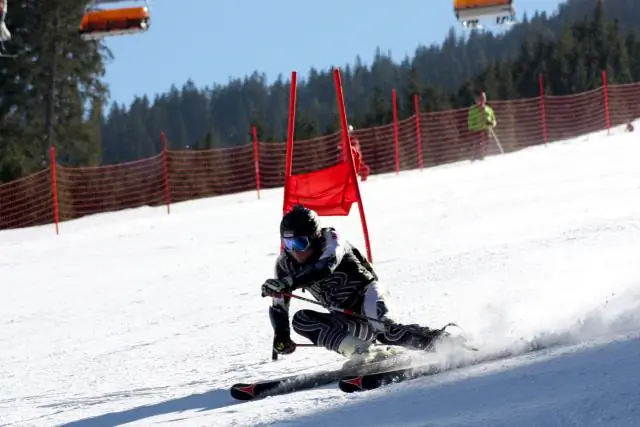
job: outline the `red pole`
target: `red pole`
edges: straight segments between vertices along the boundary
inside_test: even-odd
[[[541,119],[543,130],[543,135],[545,146],[546,148],[548,141],[548,134],[546,116],[545,103],[544,90],[543,77],[541,72],[538,76],[539,90],[539,98],[540,96],[539,104]]]
[[[59,207],[57,193],[57,184],[56,167],[57,169],[55,154],[55,148],[51,146],[50,151],[51,184],[52,198],[54,219],[55,229],[57,235],[59,235]]]
[[[418,95],[414,94],[414,109],[415,119],[416,137],[417,145],[418,161],[420,170],[424,169],[424,165],[422,149],[421,126],[420,122],[419,99]]]
[[[397,96],[396,89],[392,89],[392,107],[394,127],[394,134],[395,156],[395,163],[396,175],[399,175],[400,164],[399,157],[399,148],[398,125],[397,102]]]
[[[256,126],[252,126],[253,149],[255,174],[256,184],[257,196],[260,200],[260,179],[259,156],[259,151],[257,135],[257,130]]]
[[[297,92],[297,75],[296,71],[292,71],[291,76],[290,97],[288,121],[287,139],[286,146],[285,173],[284,191],[283,214],[286,213],[285,210],[286,204],[289,198],[289,182],[292,172],[292,159],[294,138],[295,126],[296,90]]]
[[[161,131],[161,136],[163,160],[163,181],[165,196],[165,201],[167,208],[167,213],[170,214],[170,191],[168,173],[168,153],[166,141],[165,132]]]
[[[356,194],[358,202],[359,213],[363,231],[368,260],[372,262],[373,260],[368,229],[363,203],[360,190],[358,183],[358,178],[353,157],[352,151],[347,148],[346,153],[351,168],[351,177],[354,183],[356,190]],[[334,79],[340,116],[342,131],[342,136],[344,142],[349,140],[348,124],[345,105],[339,68],[334,69]]]
[[[606,129],[607,127],[608,134],[610,134],[611,123],[610,119],[609,100],[608,88],[607,79],[607,74],[606,70],[602,70],[602,79],[604,90],[605,117]]]

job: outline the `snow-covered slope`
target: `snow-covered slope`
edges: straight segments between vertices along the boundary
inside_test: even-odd
[[[265,191],[259,201],[250,193],[174,205],[170,216],[162,209],[142,209],[94,216],[63,224],[58,238],[49,227],[0,232],[0,425],[39,426],[63,425],[82,426],[146,425],[199,426],[311,425],[422,426],[628,426],[640,424],[640,395],[638,391],[640,344],[636,336],[640,322],[640,140],[635,133],[610,136],[595,135],[488,159],[481,163],[462,163],[429,170],[374,177],[362,185],[376,268],[391,292],[397,320],[439,326],[454,319],[486,353],[512,348],[516,352],[531,341],[567,344],[559,349],[463,369],[355,395],[344,395],[333,386],[247,403],[232,402],[227,389],[231,383],[340,365],[341,357],[321,349],[304,348],[276,362],[270,362],[271,327],[267,315],[268,301],[260,298],[259,284],[272,273],[277,249],[282,190]],[[363,242],[356,211],[348,218],[326,219],[359,245]],[[294,301],[293,309],[310,306]]]

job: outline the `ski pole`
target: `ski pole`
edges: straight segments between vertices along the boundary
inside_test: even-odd
[[[502,155],[503,153],[504,155],[504,151],[499,139],[496,134],[492,127],[491,129],[490,127],[490,132],[494,139]]]
[[[285,293],[281,293],[280,295],[301,300],[307,302],[320,306],[330,311],[334,311],[338,312],[363,320],[371,321],[384,324],[387,323],[375,318],[370,317],[362,315],[358,313],[348,309],[343,309],[338,307],[332,306],[327,306],[317,301],[307,298],[303,297],[293,294]]]

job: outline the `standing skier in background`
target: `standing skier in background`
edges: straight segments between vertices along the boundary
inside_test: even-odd
[[[267,279],[261,287],[262,297],[272,297],[272,304],[269,309],[269,315],[274,331],[274,350],[281,354],[290,354],[297,348],[291,337],[289,317],[290,297],[281,294],[289,294],[298,289],[305,290],[326,307],[332,306],[353,311],[372,319],[367,321],[337,312],[324,313],[308,309],[297,311],[293,316],[291,324],[295,332],[316,344],[349,357],[359,354],[368,354],[371,345],[376,339],[383,344],[400,346],[412,349],[430,350],[435,339],[446,333],[441,330],[435,330],[415,324],[405,325],[393,322],[389,317],[389,311],[377,276],[370,264],[357,248],[341,238],[333,227],[321,227],[317,213],[302,206],[296,206],[281,219],[280,236],[284,250],[276,261],[275,278]]]
[[[482,92],[476,98],[476,104],[469,109],[467,119],[467,128],[471,135],[472,145],[472,160],[484,160],[488,147],[489,131],[495,127],[497,123],[493,109],[487,103],[486,93]]]

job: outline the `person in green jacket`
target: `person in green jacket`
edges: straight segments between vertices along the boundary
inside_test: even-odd
[[[486,104],[486,94],[482,91],[476,98],[476,104],[471,107],[468,112],[467,123],[468,130],[472,136],[473,146],[473,154],[472,161],[478,159],[483,160],[486,154],[488,143],[488,131],[494,128],[497,124],[494,111],[490,106]]]

